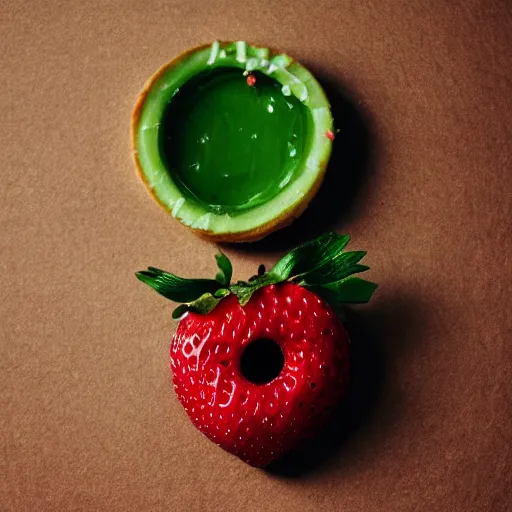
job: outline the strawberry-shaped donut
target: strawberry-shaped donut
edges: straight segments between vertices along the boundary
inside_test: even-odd
[[[342,303],[367,302],[377,285],[352,276],[369,268],[359,263],[365,252],[343,252],[349,236],[329,233],[286,254],[268,273],[261,269],[258,275],[245,282],[231,283],[232,267],[226,256],[221,253],[216,256],[220,270],[215,279],[183,279],[151,267],[137,276],[167,298],[184,304],[178,307],[172,315],[180,321],[171,344],[171,365],[175,390],[179,399],[195,426],[212,441],[253,466],[263,467],[293,448],[302,440],[315,434],[328,418],[330,413],[347,389],[349,381],[349,363],[348,336],[335,311]]]

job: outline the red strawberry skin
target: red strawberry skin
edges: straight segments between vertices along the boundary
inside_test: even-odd
[[[331,308],[310,291],[289,282],[265,287],[257,290],[243,309],[235,296],[231,295],[221,301],[213,311],[206,315],[191,313],[181,320],[171,345],[171,365],[175,390],[179,399],[193,423],[209,439],[253,466],[263,467],[293,448],[302,440],[314,434],[325,421],[348,387],[349,377],[349,364],[348,335]],[[245,378],[241,369],[241,355],[251,342],[261,338],[273,340],[279,344],[284,356],[284,367],[277,377],[267,384],[255,384]]]

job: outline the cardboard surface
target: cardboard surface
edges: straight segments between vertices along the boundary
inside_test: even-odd
[[[0,199],[0,511],[44,511],[297,511],[396,512],[441,511],[504,512],[512,509],[511,392],[512,347],[510,326],[512,145],[512,11],[509,1],[412,2],[344,1],[291,2],[282,0],[251,2],[149,1],[7,2],[0,7],[1,63]],[[152,202],[136,176],[130,153],[129,132],[131,108],[144,81],[162,64],[190,46],[214,39],[243,39],[279,47],[312,67],[330,84],[340,132],[336,159],[338,172],[313,208],[293,229],[252,247],[227,247],[239,276],[248,276],[259,262],[271,263],[292,244],[330,227],[352,234],[352,247],[369,250],[370,277],[382,285],[372,304],[358,308],[351,322],[359,376],[347,420],[337,439],[326,444],[322,458],[295,478],[253,470],[210,443],[192,427],[171,390],[167,348],[174,328],[170,304],[137,282],[133,272],[151,264],[193,277],[213,272],[215,247],[194,237]],[[342,87],[355,101],[340,99]]]

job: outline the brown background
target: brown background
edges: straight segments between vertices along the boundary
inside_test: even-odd
[[[0,6],[1,59],[0,198],[0,407],[0,511],[347,511],[511,511],[511,394],[512,341],[510,328],[512,151],[512,4],[507,1],[296,1],[141,1],[25,2],[8,0]],[[308,64],[331,83],[342,85],[356,101],[336,111],[340,131],[336,162],[345,162],[344,184],[334,185],[294,229],[250,248],[227,247],[240,276],[247,276],[260,261],[270,263],[294,242],[332,226],[353,236],[352,247],[368,249],[371,278],[382,285],[372,304],[358,308],[352,327],[360,358],[358,387],[347,424],[323,461],[294,478],[251,469],[207,441],[191,426],[169,386],[168,347],[174,324],[170,316],[172,305],[141,285],[133,273],[151,263],[189,276],[213,273],[215,247],[187,232],[152,202],[136,176],[130,155],[129,118],[138,90],[157,67],[188,47],[217,38],[249,40],[282,48]]]

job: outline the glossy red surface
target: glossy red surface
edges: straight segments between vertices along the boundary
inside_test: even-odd
[[[227,297],[208,315],[188,314],[180,323],[171,346],[171,364],[175,389],[179,399],[195,426],[214,442],[252,465],[263,467],[293,447],[302,439],[312,434],[328,417],[329,410],[335,406],[348,385],[349,373],[348,337],[345,330],[329,306],[312,293],[299,286],[287,283],[264,288],[255,293],[243,309],[234,296]],[[277,377],[266,384],[256,384],[246,379],[240,365],[242,354],[249,344],[261,338],[277,341],[284,355],[284,367]]]

